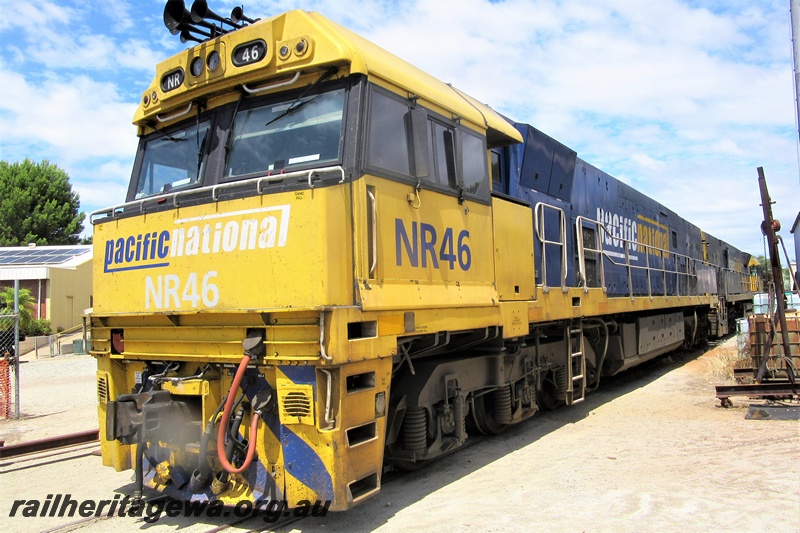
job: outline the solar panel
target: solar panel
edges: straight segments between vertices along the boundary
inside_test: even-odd
[[[21,247],[17,248],[0,250],[0,266],[5,265],[53,265],[60,264],[85,253],[89,252],[92,248],[85,246],[79,247]]]

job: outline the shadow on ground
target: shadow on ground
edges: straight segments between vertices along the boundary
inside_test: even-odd
[[[567,425],[576,423],[588,416],[591,411],[604,404],[647,385],[668,373],[697,359],[707,351],[723,343],[727,338],[707,344],[701,349],[679,350],[644,363],[617,376],[603,379],[599,390],[587,396],[586,401],[571,407],[563,407],[554,411],[537,413],[534,417],[498,435],[480,440],[468,447],[470,452],[462,449],[433,462],[418,471],[386,476],[380,493],[349,511],[338,513],[331,512],[326,517],[309,517],[281,528],[279,522],[273,526],[262,516],[237,521],[231,512],[228,517],[205,517],[192,520],[182,517],[161,516],[156,525],[167,525],[178,531],[190,526],[192,522],[201,520],[205,523],[225,527],[233,523],[239,528],[267,531],[276,526],[275,531],[314,531],[321,529],[328,531],[370,531],[387,524],[393,516],[420,501],[428,495],[494,462],[515,450],[522,448]],[[116,489],[123,494],[133,494],[133,483]],[[140,528],[145,530],[154,524],[139,522]],[[157,493],[146,489],[147,497],[158,497]],[[354,525],[354,516],[358,516],[358,524]],[[480,498],[476,493],[476,505]]]

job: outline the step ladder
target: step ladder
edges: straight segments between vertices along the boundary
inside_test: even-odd
[[[720,299],[720,305],[716,308],[711,308],[707,314],[711,328],[711,335],[717,337],[725,336],[728,332],[728,324],[727,309],[724,303],[724,300]]]
[[[584,337],[582,327],[580,321],[575,321],[567,325],[568,335],[568,355],[567,374],[567,388],[565,396],[565,404],[570,405],[579,403],[585,400],[586,388],[586,362],[584,348]]]

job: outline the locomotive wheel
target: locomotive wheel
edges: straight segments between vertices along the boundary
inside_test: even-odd
[[[558,399],[557,394],[557,387],[552,379],[548,378],[542,382],[542,388],[537,395],[537,402],[540,408],[544,411],[551,411],[565,404],[563,401]]]
[[[429,460],[411,461],[397,460],[392,462],[392,465],[401,470],[409,472],[420,470],[430,462]]]
[[[474,398],[473,402],[474,408],[472,411],[472,421],[475,428],[483,435],[493,435],[501,433],[508,428],[508,425],[496,421],[493,416],[494,406],[491,394],[484,394]]]

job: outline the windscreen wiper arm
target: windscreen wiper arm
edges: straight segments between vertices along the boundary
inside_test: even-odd
[[[303,93],[299,96],[281,113],[266,123],[265,127],[270,125],[273,123],[298,110],[308,103],[315,100],[315,98],[303,101],[302,100],[308,93],[322,82],[333,74],[338,71],[338,67],[331,67],[316,80],[313,84],[309,85]]]

